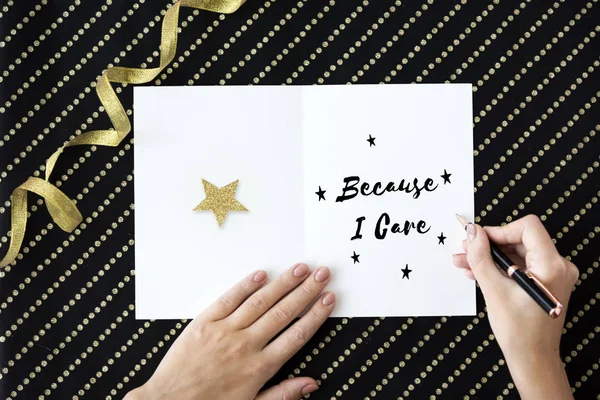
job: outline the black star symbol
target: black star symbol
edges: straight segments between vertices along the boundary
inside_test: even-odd
[[[408,264],[405,265],[407,266],[403,268],[399,271],[402,271],[402,279],[407,278],[405,279],[409,279],[411,278],[407,275],[410,274],[412,271],[412,269],[408,269]]]
[[[369,134],[369,138],[367,139],[368,143],[369,141],[370,147],[375,146],[375,142],[374,142],[376,138],[375,138],[370,135]]]
[[[326,191],[321,189],[320,185],[319,187],[319,191],[315,192],[319,197],[319,201],[324,200],[325,200],[325,196],[324,195]]]
[[[403,272],[403,276],[402,279],[406,278],[409,279],[409,273],[413,272],[412,271],[412,270],[408,268],[408,264],[405,265],[407,266],[403,269],[400,270]]]
[[[442,231],[441,235],[437,237],[439,241],[438,244],[440,244],[445,245],[444,241],[447,237],[444,236]]]
[[[453,174],[449,174],[444,168],[444,174],[440,176],[444,179],[444,186],[447,183],[451,183],[450,178],[450,176]]]
[[[354,264],[359,263],[360,263],[359,258],[360,255],[355,253],[356,252],[353,252],[353,256],[351,256],[352,260],[353,258]]]

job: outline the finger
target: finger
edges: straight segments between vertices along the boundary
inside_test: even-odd
[[[518,254],[521,258],[525,258],[526,253],[526,249],[522,243],[514,244],[508,244],[500,245],[496,242],[490,237],[488,236],[504,253],[514,253]],[[462,241],[462,249],[466,254],[467,248],[467,241],[466,239]],[[486,232],[489,227],[482,227]]]
[[[280,275],[278,279],[266,285],[252,295],[229,317],[238,328],[242,329],[248,327],[266,312],[270,309],[284,296],[296,287],[308,277],[309,273],[309,267],[305,264],[297,264]]]
[[[330,280],[330,270],[324,267],[320,267],[315,271],[299,286],[276,304],[252,325],[248,329],[252,330],[255,336],[266,343],[270,340],[279,332],[291,323],[293,319],[300,315],[320,294]]]
[[[256,400],[278,400],[287,399],[291,400],[296,399],[300,399],[305,395],[316,391],[319,387],[314,379],[305,377],[300,377],[298,378],[294,378],[282,381],[281,383],[262,392],[256,397]]]
[[[512,260],[515,264],[521,268],[526,267],[523,258],[518,254],[511,250],[511,246],[501,246],[500,248],[505,255]],[[452,255],[452,261],[455,266],[459,268],[471,268],[468,262],[467,253],[458,253]]]
[[[257,271],[242,280],[220,297],[201,314],[200,318],[207,320],[219,320],[228,316],[240,306],[247,298],[264,284],[267,278],[266,272],[262,271]]]
[[[485,230],[478,225],[474,224],[467,224],[467,260],[472,271],[481,288],[485,295],[503,289],[499,286],[505,284],[507,279],[497,267],[492,258],[489,241]]]
[[[513,255],[513,256],[517,255],[520,259],[525,259],[527,252],[526,248],[525,247],[522,243],[517,243],[519,244],[512,244],[502,245],[498,246],[502,252],[503,252],[508,255],[509,253]]]
[[[515,245],[522,244],[523,248],[519,254],[523,253],[523,249],[531,253],[542,262],[549,259],[555,260],[559,255],[548,233],[538,217],[534,215],[529,215],[504,226],[490,227],[486,227],[485,230],[490,239],[499,245],[507,245],[511,244]],[[518,252],[520,250],[514,249]]]
[[[467,254],[463,253],[459,253],[461,254],[454,254],[452,257],[452,261],[455,266],[459,268],[464,268],[462,269],[468,268],[470,269],[467,258]]]
[[[464,269],[464,272],[468,279],[475,280],[475,277],[469,265],[467,258],[467,254],[461,253],[459,254],[453,254],[452,260],[454,265],[459,268]]]
[[[476,280],[475,276],[472,271],[471,269],[466,269],[464,270],[466,277],[472,280]]]
[[[504,228],[502,227],[495,227],[485,226],[483,228],[491,241],[495,243],[504,253],[509,253],[509,252],[518,254],[521,258],[525,258],[527,251],[523,243],[522,242],[514,243],[508,243],[502,234],[497,233],[500,232],[495,228]]]
[[[272,361],[273,363],[282,365],[290,358],[301,349],[327,319],[333,310],[335,303],[335,295],[331,292],[327,292],[320,297],[306,314],[290,327],[286,330],[276,339],[267,346],[263,351]]]

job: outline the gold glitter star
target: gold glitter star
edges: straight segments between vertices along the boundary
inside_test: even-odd
[[[248,211],[244,206],[235,199],[235,193],[239,179],[221,188],[215,186],[206,180],[202,179],[206,197],[200,204],[193,209],[195,211],[212,210],[217,219],[218,225],[221,227],[229,211]]]

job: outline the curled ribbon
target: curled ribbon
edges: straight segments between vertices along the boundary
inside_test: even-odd
[[[118,146],[131,130],[131,123],[110,82],[133,84],[147,83],[156,77],[175,57],[177,46],[179,13],[181,6],[221,13],[234,13],[246,0],[178,0],[165,14],[162,25],[159,66],[151,68],[112,67],[106,70],[97,82],[96,89],[97,95],[113,125],[112,129],[89,131],[74,138],[62,146],[46,160],[45,179],[32,177],[15,189],[11,196],[12,203],[11,224],[11,238],[8,251],[0,263],[0,268],[4,268],[15,260],[21,248],[25,233],[27,221],[27,192],[32,192],[42,197],[52,218],[63,231],[72,232],[82,222],[82,215],[72,200],[54,185],[48,182],[58,159],[65,148],[79,145]]]

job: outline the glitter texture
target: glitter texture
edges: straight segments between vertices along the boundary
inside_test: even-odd
[[[229,211],[249,211],[244,206],[235,199],[235,195],[239,179],[221,188],[219,188],[207,181],[202,179],[206,197],[199,205],[194,208],[194,211],[207,211],[212,210],[217,219],[218,225],[221,227]]]

